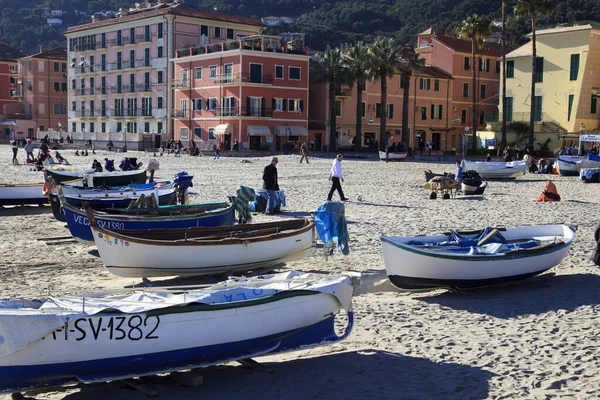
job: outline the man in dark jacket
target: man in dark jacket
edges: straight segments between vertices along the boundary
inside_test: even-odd
[[[264,168],[263,177],[263,188],[268,192],[268,198],[266,212],[267,214],[271,214],[275,208],[276,196],[275,191],[279,191],[278,179],[278,175],[276,166],[278,162],[278,158],[273,156],[271,163]]]

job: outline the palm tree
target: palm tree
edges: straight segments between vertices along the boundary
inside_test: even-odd
[[[387,118],[387,77],[393,77],[398,65],[398,60],[401,55],[401,50],[392,38],[377,37],[370,45],[369,50],[372,59],[371,69],[371,76],[375,79],[379,79],[381,87],[381,98],[380,102],[381,106],[380,131],[379,138],[379,150],[385,151],[387,144],[386,122]]]
[[[478,123],[477,102],[476,57],[475,59],[476,48],[483,45],[485,38],[489,36],[490,30],[489,25],[485,23],[483,19],[475,14],[463,21],[461,25],[458,29],[458,34],[463,37],[471,40],[472,44],[472,62],[471,64],[472,74],[472,139],[473,149],[476,149],[477,139],[477,127]]]
[[[506,107],[506,56],[505,52],[506,34],[506,9],[508,0],[502,0],[502,66],[502,131],[501,136],[500,155],[503,151],[506,146],[507,134]]]
[[[353,141],[354,145],[355,151],[360,151],[362,146],[362,92],[368,78],[368,72],[370,68],[371,60],[368,47],[364,42],[360,41],[352,45],[346,47],[342,54],[342,62],[353,82],[357,84],[356,126],[356,135]]]
[[[515,7],[515,14],[520,17],[525,16],[530,16],[531,20],[532,38],[532,76],[531,83],[530,104],[529,139],[529,147],[533,148],[534,138],[535,98],[535,85],[536,63],[536,59],[537,55],[536,50],[536,27],[537,17],[546,13],[551,9],[552,5],[546,0],[518,0],[517,4]]]
[[[337,131],[336,114],[336,90],[343,80],[343,69],[340,49],[336,48],[332,48],[328,45],[325,51],[317,53],[316,57],[318,61],[319,68],[313,73],[311,73],[311,77],[314,81],[321,82],[325,82],[328,84],[329,98],[329,151],[335,152],[337,145],[336,135]]]
[[[409,103],[410,79],[412,75],[425,68],[425,60],[420,58],[418,53],[408,44],[404,46],[399,64],[399,68],[401,75],[401,86],[403,90],[402,131],[402,142],[409,143],[408,125]],[[416,154],[417,145],[416,138],[414,135],[413,154]],[[412,132],[415,136],[416,132]]]

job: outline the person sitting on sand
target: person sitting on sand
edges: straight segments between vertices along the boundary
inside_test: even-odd
[[[92,168],[97,172],[102,172],[103,170],[101,163],[98,160],[94,159],[92,164]]]
[[[62,156],[57,150],[55,153],[56,159],[60,165],[61,164],[69,165],[68,161],[63,157]]]
[[[79,156],[80,155],[78,150],[76,150],[74,154],[74,156]]]
[[[110,160],[107,158],[105,158],[105,170],[111,172],[115,171],[114,164],[114,160]]]

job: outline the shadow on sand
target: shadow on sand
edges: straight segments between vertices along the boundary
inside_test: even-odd
[[[572,311],[581,306],[600,304],[600,292],[598,288],[600,284],[600,275],[589,274],[556,275],[544,274],[514,286],[481,289],[462,292],[445,292],[432,296],[415,298],[428,303],[437,304],[457,310],[464,310],[470,312],[489,315],[499,318],[511,318],[529,314],[540,314],[561,309]]]
[[[29,215],[33,215],[50,214],[52,211],[49,205],[36,206],[38,205],[26,205],[24,206],[0,206],[0,216],[12,216]]]
[[[329,399],[364,398],[382,399],[419,398],[451,399],[462,398],[467,394],[469,398],[486,398],[489,394],[489,381],[495,374],[480,368],[453,363],[440,363],[418,358],[377,350],[366,349],[280,362],[269,362],[262,365],[274,372],[267,373],[237,365],[223,365],[199,370],[204,379],[204,386],[196,388],[187,388],[177,384],[167,376],[151,376],[138,381],[156,390],[158,394],[170,399],[215,398],[288,399]],[[133,392],[120,381],[106,384],[78,385],[79,392],[66,394],[64,399],[75,400],[126,399],[131,400],[146,399],[142,391]]]

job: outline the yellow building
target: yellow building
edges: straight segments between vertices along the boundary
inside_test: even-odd
[[[566,134],[597,133],[600,129],[600,42],[600,24],[593,23],[573,26],[538,30],[536,34],[537,57],[535,74],[532,74],[532,41],[506,55],[506,82],[507,90],[506,119],[508,123],[515,121],[529,123],[531,99],[531,82],[532,76],[536,81],[534,104],[535,134],[537,143],[544,143],[548,138],[553,139],[548,148],[555,150],[563,144],[558,139]],[[500,99],[498,119],[491,124],[491,129],[499,133],[499,124],[502,120],[502,99]],[[508,143],[515,142],[514,134],[508,133]]]

